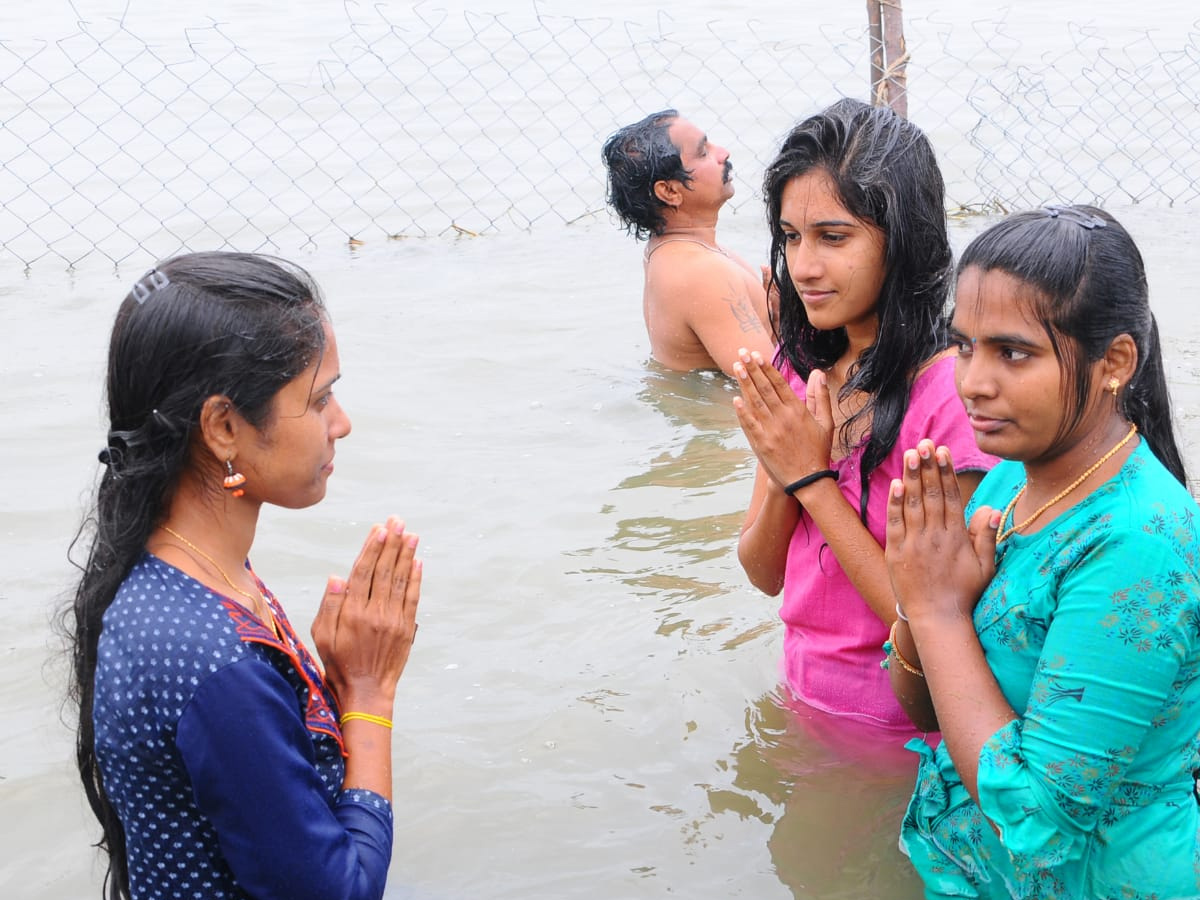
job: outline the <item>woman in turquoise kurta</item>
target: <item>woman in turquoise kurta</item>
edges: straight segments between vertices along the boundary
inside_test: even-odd
[[[1200,765],[1200,511],[1189,494],[1172,427],[1156,327],[1149,311],[1141,256],[1122,226],[1097,208],[1067,207],[1017,215],[979,236],[962,256],[952,332],[959,349],[957,381],[981,449],[1005,458],[981,483],[964,515],[948,452],[925,441],[906,453],[904,477],[891,485],[887,558],[902,617],[885,647],[893,688],[915,724],[944,734],[937,749],[912,741],[922,760],[914,795],[902,826],[901,845],[925,881],[927,896],[1101,900],[1200,898],[1200,818],[1192,775]]]

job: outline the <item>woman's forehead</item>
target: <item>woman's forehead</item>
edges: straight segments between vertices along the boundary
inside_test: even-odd
[[[975,267],[968,267],[958,276],[952,320],[955,328],[961,330],[966,327],[994,329],[1044,332],[1045,324],[1039,312],[1046,298],[1039,289],[1009,272],[995,269],[985,271]]]

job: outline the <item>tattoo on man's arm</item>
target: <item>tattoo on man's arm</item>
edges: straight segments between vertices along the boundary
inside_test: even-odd
[[[745,295],[736,295],[732,297],[724,297],[725,301],[729,306],[740,331],[745,334],[752,333],[756,334],[763,333],[765,329],[762,322],[752,304]]]

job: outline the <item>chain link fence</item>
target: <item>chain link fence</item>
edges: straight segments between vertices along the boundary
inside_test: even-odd
[[[804,38],[782,38],[778,26],[750,20],[715,22],[684,36],[666,16],[648,23],[542,14],[536,5],[525,15],[442,12],[419,6],[402,10],[347,8],[334,33],[299,34],[290,67],[261,57],[234,26],[215,22],[162,36],[125,19],[77,23],[69,33],[31,41],[0,40],[0,259],[25,265],[56,259],[70,265],[96,255],[118,265],[193,249],[221,247],[286,253],[315,246],[565,225],[606,215],[599,147],[609,132],[654,110],[674,105],[731,150],[741,188],[731,207],[734,214],[762,215],[757,183],[780,138],[796,120],[842,95],[869,96],[867,30],[792,29]],[[997,211],[1045,202],[1188,204],[1200,199],[1200,35],[1107,34],[1064,23],[1051,51],[1031,56],[1004,18],[952,27],[930,17],[907,21],[909,114],[934,140],[956,209]]]

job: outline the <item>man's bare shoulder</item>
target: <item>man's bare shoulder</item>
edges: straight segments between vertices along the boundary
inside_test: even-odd
[[[755,277],[743,264],[708,246],[692,242],[678,241],[681,246],[659,245],[648,261],[644,300],[644,311],[654,357],[673,368],[720,368],[729,374],[741,346],[768,355],[772,349],[765,293],[760,277]]]
[[[699,244],[678,242],[659,246],[647,261],[646,272],[646,283],[665,293],[673,293],[681,290],[693,293],[698,290],[706,293],[727,292],[730,279],[736,279],[739,284],[751,273],[746,266],[733,257]]]

